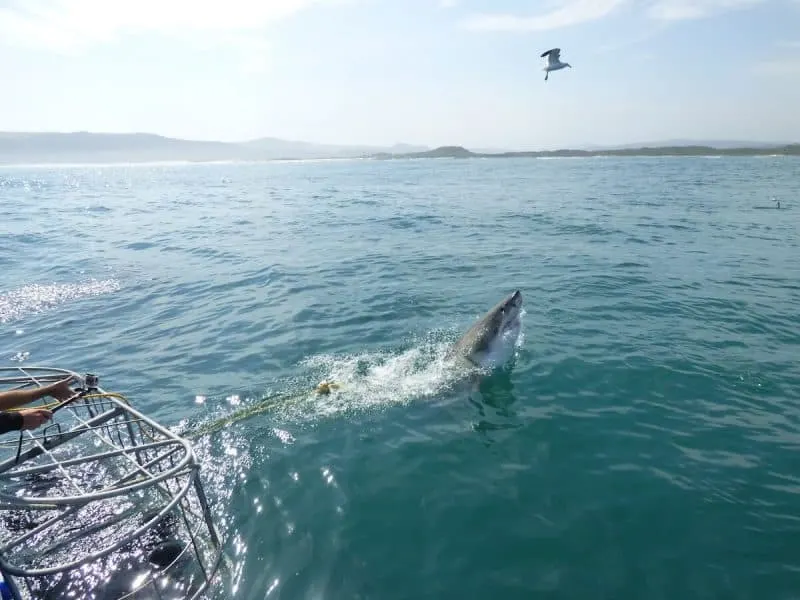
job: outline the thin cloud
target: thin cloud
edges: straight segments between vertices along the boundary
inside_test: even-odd
[[[463,28],[475,31],[542,31],[567,27],[608,17],[625,4],[640,8],[649,19],[659,22],[669,22],[705,18],[729,11],[747,9],[763,3],[769,0],[560,0],[556,8],[548,12],[536,15],[480,13],[469,16],[458,24]],[[799,4],[800,0],[791,0]]]
[[[91,46],[111,42],[125,35],[156,33],[169,36],[180,36],[189,33],[215,34],[254,33],[275,22],[316,5],[340,3],[344,0],[18,0],[7,8],[0,8],[0,42],[45,49],[72,54],[80,52]]]
[[[723,12],[750,8],[763,3],[766,0],[656,0],[651,3],[648,13],[650,17],[657,20],[668,21],[690,20],[710,17]]]
[[[546,13],[534,16],[525,16],[505,14],[493,14],[487,13],[474,15],[463,20],[460,25],[466,29],[476,31],[541,31],[566,27],[603,18],[609,15],[628,0],[568,0],[561,3],[560,7]]]

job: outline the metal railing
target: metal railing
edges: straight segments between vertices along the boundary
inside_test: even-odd
[[[134,409],[122,395],[102,391],[94,375],[81,376],[68,370],[39,367],[0,368],[0,390],[42,387],[71,376],[78,393],[67,403],[57,404],[51,422],[35,430],[8,433],[0,437],[0,569],[8,595],[15,600],[78,598],[136,599],[141,597],[176,600],[204,598],[216,582],[223,550],[199,475],[200,465],[190,443]],[[36,408],[36,403],[19,408]]]

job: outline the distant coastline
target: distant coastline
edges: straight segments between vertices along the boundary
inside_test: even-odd
[[[558,157],[594,157],[605,156],[628,157],[687,156],[760,156],[783,155],[800,156],[800,143],[770,147],[745,147],[717,148],[709,146],[665,146],[590,150],[566,149],[547,151],[513,151],[492,153],[474,152],[459,146],[446,146],[427,151],[397,154],[389,153],[373,154],[371,158],[382,160],[426,158],[535,158]]]
[[[64,133],[30,132],[0,132],[0,165],[49,164],[97,164],[187,162],[274,161],[348,159],[382,160],[447,158],[458,159],[481,158],[531,158],[615,156],[619,157],[670,156],[800,156],[800,143],[729,142],[656,144],[532,151],[470,150],[462,146],[444,146],[433,148],[421,145],[398,143],[388,147],[321,144],[272,138],[263,138],[242,142],[194,141],[143,133],[122,134],[81,132]]]

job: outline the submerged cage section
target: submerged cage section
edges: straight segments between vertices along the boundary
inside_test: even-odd
[[[66,404],[46,398],[21,408],[34,408],[45,404],[54,412],[52,421],[35,430],[8,433],[0,437],[0,570],[4,596],[19,600],[55,600],[63,598],[130,599],[151,598],[169,600],[206,598],[216,582],[223,551],[199,476],[200,466],[190,443],[134,409],[122,395],[102,391],[96,377],[53,368],[0,368],[0,390],[39,388],[72,376],[76,395]]]

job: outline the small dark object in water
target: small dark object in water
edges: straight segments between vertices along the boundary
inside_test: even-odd
[[[774,209],[789,208],[785,206],[783,207],[781,206],[781,202],[777,199],[774,206],[753,206],[754,209]]]
[[[148,557],[149,562],[160,569],[164,569],[174,562],[183,550],[185,545],[180,542],[175,540],[171,540],[160,544],[151,551]]]

